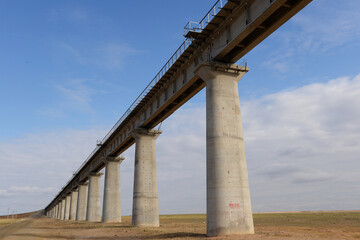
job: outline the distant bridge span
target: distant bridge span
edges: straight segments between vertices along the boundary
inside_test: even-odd
[[[176,110],[207,85],[206,81],[207,71],[219,71],[228,74],[236,74],[237,78],[236,84],[243,74],[249,70],[245,67],[232,65],[308,4],[312,0],[219,0],[210,10],[200,22],[189,22],[185,28],[186,39],[160,71],[90,155],[64,187],[45,209],[48,215],[57,218],[64,218],[65,214],[61,208],[61,204],[68,206],[66,211],[69,211],[70,200],[68,195],[78,188],[80,197],[80,186],[107,165],[107,159],[117,157],[135,143],[138,129],[151,129],[167,118]],[[251,229],[239,231],[235,230],[214,230],[209,229],[210,222],[208,218],[208,236],[236,233],[251,233]],[[230,214],[240,206],[230,203]],[[217,94],[215,88],[214,92],[210,89],[208,95]],[[147,134],[157,135],[158,133],[149,130]],[[206,71],[200,70],[207,67]],[[219,104],[214,100],[213,104]],[[207,96],[207,105],[209,101]]]

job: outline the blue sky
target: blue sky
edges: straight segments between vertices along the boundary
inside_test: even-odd
[[[202,0],[164,1],[51,1],[0,0],[0,105],[2,113],[0,119],[0,214],[6,214],[8,208],[20,211],[28,211],[46,206],[95,146],[96,140],[102,138],[183,41],[183,28],[189,20],[199,20],[215,2]],[[360,107],[359,65],[360,45],[360,2],[356,0],[337,1],[333,0],[315,0],[288,22],[244,57],[251,71],[239,82],[252,199],[254,211],[359,209],[360,195],[360,180],[358,176],[360,150],[356,143],[360,142]],[[162,127],[164,132],[158,140],[158,164],[160,213],[205,212],[205,95],[203,90],[166,121]],[[124,214],[131,214],[133,147],[126,152],[122,168],[122,196]],[[171,188],[178,190],[170,195]],[[37,199],[30,202],[23,199]],[[175,143],[181,147],[174,148]]]

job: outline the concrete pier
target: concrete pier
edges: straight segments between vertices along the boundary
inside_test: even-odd
[[[60,219],[58,218],[59,212],[59,203],[57,203],[55,207],[55,219]]]
[[[206,63],[199,66],[196,71],[200,78],[206,82],[206,109],[207,157],[207,235],[212,236],[236,234],[247,234],[254,233],[253,221],[250,196],[243,135],[238,88],[238,82],[249,69],[234,64],[229,65]]]
[[[121,203],[120,180],[120,165],[124,158],[120,157],[107,157],[105,161],[106,166],[105,167],[105,171],[104,194],[103,209],[102,220],[104,222],[121,222]]]
[[[100,182],[101,176],[104,174],[100,173],[90,173],[89,178],[88,199],[87,204],[86,221],[96,222],[101,221],[101,201]]]
[[[70,213],[69,220],[75,220],[76,218],[77,203],[78,195],[78,190],[74,190],[71,192],[70,209]]]
[[[66,198],[62,199],[61,204],[61,216],[60,220],[65,220],[65,203],[66,199],[64,199]]]
[[[60,200],[59,204],[59,208],[58,219],[61,220],[62,220],[62,200]]]
[[[57,219],[60,220],[61,210],[61,203],[60,201],[57,205]]]
[[[65,218],[63,219],[68,220],[69,220],[70,212],[70,205],[71,195],[67,195],[65,199]]]
[[[132,223],[133,226],[145,226],[158,227],[159,225],[158,189],[157,182],[156,159],[156,154],[155,141],[161,132],[151,129],[137,129],[132,132],[132,136],[134,137],[136,142],[135,151],[134,183],[133,198]]]
[[[54,217],[52,218],[57,219],[58,208],[58,204],[56,204],[54,208]]]
[[[76,221],[85,221],[86,219],[87,202],[88,198],[88,184],[86,183],[80,183],[78,187],[78,195],[77,204],[76,217]]]

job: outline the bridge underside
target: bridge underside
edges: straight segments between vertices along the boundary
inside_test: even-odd
[[[188,38],[144,91],[84,163],[66,185],[46,208],[54,218],[63,219],[69,215],[76,216],[76,220],[85,219],[95,221],[101,220],[99,203],[100,193],[97,173],[104,168],[109,171],[106,192],[107,205],[120,205],[120,196],[112,196],[110,189],[113,185],[109,183],[118,179],[117,170],[110,170],[109,157],[114,159],[136,142],[134,197],[133,210],[133,226],[158,226],[158,211],[155,140],[159,133],[152,130],[206,86],[207,120],[207,234],[211,236],[233,234],[254,233],[244,147],[237,83],[248,69],[233,64],[308,4],[312,0],[229,0],[227,1],[218,1],[208,15],[206,25],[203,20],[199,24],[201,28],[189,30],[186,34]],[[67,202],[72,202],[68,195],[77,196],[77,212],[69,213],[65,209]],[[105,221],[112,221],[112,208],[105,205]],[[119,221],[120,211],[117,207],[115,217]],[[89,179],[92,187],[88,190],[86,183]],[[217,13],[210,15],[212,10]],[[78,189],[78,195],[73,192]]]

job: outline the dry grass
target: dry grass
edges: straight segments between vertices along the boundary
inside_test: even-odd
[[[5,226],[9,225],[16,222],[20,221],[22,219],[0,219],[0,228],[4,227]]]
[[[9,215],[4,215],[0,216],[0,219],[15,218],[17,219],[26,218],[34,214],[40,212],[38,211],[34,211],[32,212],[22,213],[11,215],[7,216]]]
[[[205,239],[206,227],[206,216],[201,214],[193,214],[189,215],[166,215],[160,216],[161,227],[157,228],[140,228],[131,226],[131,217],[123,217],[122,223],[97,223],[66,221],[62,221],[45,218],[35,219],[24,228],[17,231],[10,237],[6,238],[7,240],[16,239],[26,239],[26,237],[32,237],[36,239],[144,239]],[[234,236],[211,238],[212,239],[360,239],[360,212],[305,212],[301,213],[278,213],[254,214],[255,231],[255,235]]]

